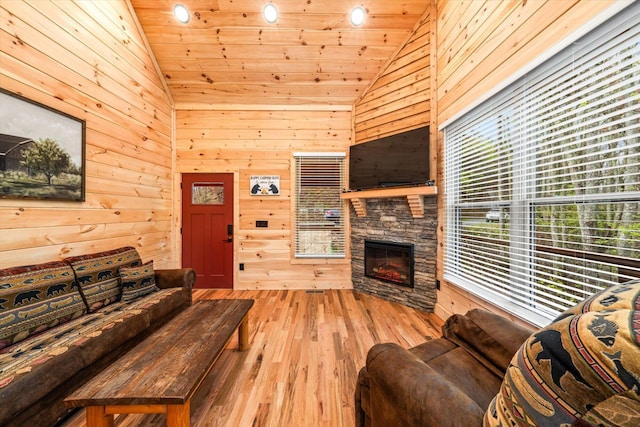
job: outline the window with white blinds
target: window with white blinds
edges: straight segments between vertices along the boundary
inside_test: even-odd
[[[345,186],[345,153],[295,153],[295,258],[345,258],[345,231],[342,204],[340,195]]]
[[[497,94],[445,127],[445,162],[446,222],[445,278],[469,291],[537,324],[544,324],[568,307],[603,288],[640,277],[640,4],[635,3]]]

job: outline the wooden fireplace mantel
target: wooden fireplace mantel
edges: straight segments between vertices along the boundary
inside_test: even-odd
[[[344,200],[350,200],[355,210],[358,217],[366,217],[366,205],[363,199],[374,198],[406,197],[413,217],[416,218],[422,218],[424,215],[424,203],[423,196],[432,196],[437,194],[437,186],[420,186],[416,187],[411,187],[391,188],[366,190],[342,193],[340,197]]]

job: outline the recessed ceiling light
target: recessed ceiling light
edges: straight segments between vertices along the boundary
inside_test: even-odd
[[[276,8],[273,4],[268,4],[264,7],[263,12],[263,13],[265,20],[269,23],[275,23],[278,19],[278,12]]]
[[[366,13],[365,12],[364,8],[360,7],[356,7],[351,11],[350,15],[350,19],[351,23],[355,26],[359,26],[364,23]]]
[[[184,5],[178,4],[174,6],[174,15],[178,20],[178,21],[182,23],[186,23],[189,22],[190,18],[190,14],[188,10]]]

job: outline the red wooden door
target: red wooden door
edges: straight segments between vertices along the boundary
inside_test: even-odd
[[[195,288],[233,288],[233,174],[215,173],[182,174],[182,216],[183,220],[182,239],[182,249],[183,267],[193,267],[197,276]]]

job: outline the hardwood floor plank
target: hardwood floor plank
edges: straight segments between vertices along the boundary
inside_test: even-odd
[[[192,402],[192,425],[200,427],[270,427],[303,426],[354,427],[354,399],[355,383],[358,371],[364,365],[369,348],[377,342],[395,342],[404,347],[411,347],[440,335],[441,320],[436,315],[419,311],[369,295],[350,290],[327,290],[319,292],[276,290],[244,291],[216,290],[194,290],[194,301],[206,299],[253,298],[255,303],[249,314],[249,349],[244,352],[238,351],[238,338],[236,333],[223,352]],[[123,427],[164,425],[165,415],[117,415],[114,425]],[[85,427],[84,409],[62,424],[66,427]]]

